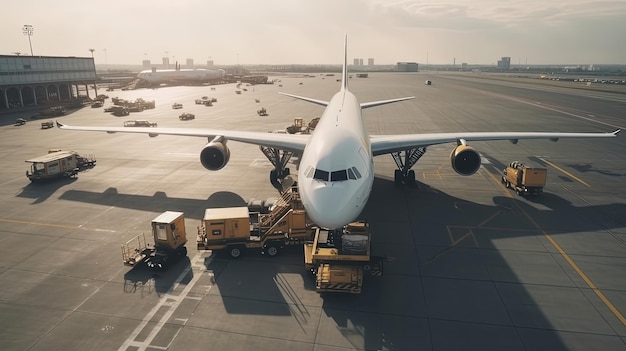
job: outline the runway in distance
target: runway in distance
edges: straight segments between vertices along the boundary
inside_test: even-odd
[[[147,134],[152,137],[162,134],[183,136],[206,137],[209,141],[200,154],[200,160],[203,166],[210,170],[219,170],[229,162],[230,152],[226,144],[228,140],[259,145],[276,168],[270,172],[270,179],[284,178],[290,171],[285,167],[290,153],[301,154],[297,182],[303,205],[309,217],[317,225],[331,229],[339,228],[357,218],[367,202],[374,181],[373,156],[391,154],[398,167],[393,177],[397,184],[415,182],[415,173],[411,168],[426,151],[426,146],[456,142],[450,157],[452,169],[460,175],[473,175],[481,166],[481,155],[468,145],[468,141],[508,140],[514,143],[521,139],[547,139],[555,141],[561,138],[615,138],[621,130],[608,133],[515,132],[469,132],[380,135],[368,135],[363,123],[361,111],[366,108],[412,99],[411,97],[360,103],[348,87],[347,36],[344,45],[344,58],[340,90],[328,101],[281,93],[287,96],[324,106],[324,111],[314,131],[309,135],[223,130],[179,128],[142,128],[71,126],[57,122],[58,127],[65,130],[135,133]],[[271,158],[267,155],[280,155],[279,151],[289,153]]]

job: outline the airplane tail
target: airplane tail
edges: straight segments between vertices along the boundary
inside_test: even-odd
[[[345,37],[344,52],[344,58],[342,74],[342,85],[341,89],[344,90],[348,90],[348,66],[347,61],[348,63],[347,50],[347,33]]]

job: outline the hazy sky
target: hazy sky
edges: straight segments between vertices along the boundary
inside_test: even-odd
[[[22,32],[23,24],[33,25],[32,47],[35,55],[60,56],[90,56],[89,48],[95,48],[96,64],[140,64],[144,58],[159,63],[164,55],[183,63],[186,58],[193,58],[196,64],[203,64],[210,58],[217,64],[338,64],[343,60],[343,35],[348,34],[349,58],[374,58],[376,64],[390,64],[399,61],[415,61],[421,63],[466,63],[494,64],[501,56],[510,56],[513,64],[596,64],[611,63],[626,64],[626,0],[604,1],[574,0],[325,0],[99,0],[40,0],[3,2],[0,14],[0,54],[9,55],[15,52],[30,53],[28,38]]]

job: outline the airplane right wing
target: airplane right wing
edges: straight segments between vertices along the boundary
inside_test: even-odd
[[[66,130],[89,131],[95,131],[111,133],[133,133],[146,134],[151,137],[155,137],[159,135],[170,135],[183,136],[204,137],[211,141],[212,138],[220,136],[226,139],[256,145],[272,147],[284,150],[302,153],[309,139],[310,135],[263,132],[222,130],[179,128],[141,127],[127,128],[129,127],[102,127],[80,126],[72,126],[63,124],[57,121],[56,123],[58,128]]]
[[[547,139],[553,141],[557,141],[562,138],[599,138],[616,137],[620,131],[619,129],[613,132],[603,133],[572,133],[550,132],[467,132],[445,133],[406,134],[394,135],[370,135],[372,152],[374,156],[421,147],[452,142],[469,141],[481,141],[508,140],[515,144],[521,139]]]

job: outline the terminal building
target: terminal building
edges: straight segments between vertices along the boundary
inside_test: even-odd
[[[89,98],[89,88],[94,86],[96,79],[95,63],[92,57],[62,57],[40,56],[20,56],[0,55],[0,111],[4,111],[27,106],[44,106],[70,103],[78,99],[80,90]],[[94,90],[94,99],[98,91]]]
[[[418,63],[414,62],[397,62],[396,69],[397,72],[418,72]]]

